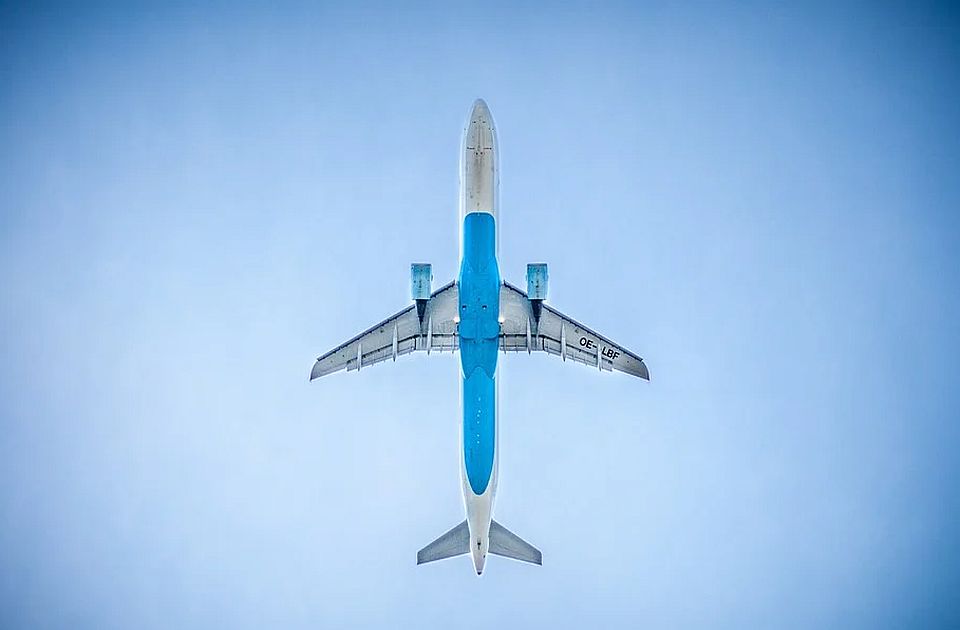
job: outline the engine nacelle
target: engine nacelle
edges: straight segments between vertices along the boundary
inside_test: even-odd
[[[548,265],[545,263],[531,263],[527,265],[527,295],[530,300],[542,300],[546,299],[548,288]]]
[[[423,332],[425,314],[427,305],[432,293],[432,283],[433,277],[431,264],[427,263],[411,263],[411,297],[416,303],[418,319]]]
[[[414,300],[428,300],[432,292],[432,282],[433,278],[432,271],[432,265],[428,263],[413,263],[411,266],[411,298]]]

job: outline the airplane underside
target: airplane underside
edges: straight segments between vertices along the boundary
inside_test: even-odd
[[[460,195],[461,263],[458,278],[433,292],[431,264],[411,264],[411,291],[412,305],[318,358],[311,372],[311,380],[342,370],[355,371],[414,352],[459,351],[462,395],[460,470],[466,519],[422,549],[417,555],[418,565],[470,553],[477,574],[482,574],[487,553],[539,565],[543,563],[540,551],[492,519],[498,480],[498,354],[542,352],[604,371],[617,371],[649,380],[648,369],[641,358],[546,304],[548,272],[546,263],[528,264],[526,292],[502,280],[498,260],[499,174],[496,130],[486,103],[478,99],[474,104],[463,135],[460,159]]]

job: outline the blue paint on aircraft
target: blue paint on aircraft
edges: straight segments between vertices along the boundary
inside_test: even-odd
[[[496,254],[496,227],[493,215],[478,212],[465,215],[463,229],[463,257],[458,281],[460,318],[459,328],[461,365],[463,374],[463,421],[464,459],[467,476],[473,492],[478,495],[483,494],[490,481],[495,457],[496,427],[496,396],[495,377],[499,336],[499,298],[501,281]]]

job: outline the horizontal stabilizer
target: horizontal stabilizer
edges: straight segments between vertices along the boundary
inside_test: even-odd
[[[441,536],[418,552],[417,557],[417,565],[468,553],[470,536],[467,521],[464,521]]]
[[[489,552],[493,554],[542,566],[542,553],[537,549],[495,521],[492,520],[489,535]]]

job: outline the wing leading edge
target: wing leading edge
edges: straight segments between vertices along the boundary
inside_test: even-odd
[[[458,305],[458,292],[456,283],[452,281],[432,294],[426,305],[421,322],[415,304],[386,319],[318,358],[311,372],[311,380],[342,370],[352,371],[419,350],[429,351],[457,350],[456,319]]]
[[[501,289],[500,315],[503,321],[501,328],[501,349],[505,352],[540,351],[584,364],[601,370],[618,371],[649,380],[649,372],[642,358],[594,331],[545,304],[541,304],[539,321],[535,318],[531,301],[522,290],[505,282]]]

